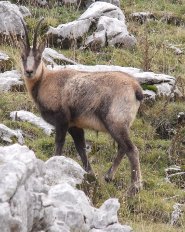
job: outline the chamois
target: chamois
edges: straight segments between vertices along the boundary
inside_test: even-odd
[[[84,132],[84,127],[98,131],[108,132],[118,144],[118,153],[114,160],[112,165],[105,176],[105,180],[109,181],[113,179],[116,170],[125,154],[127,155],[130,162],[131,170],[131,185],[129,189],[131,194],[135,194],[142,187],[142,183],[139,158],[139,153],[136,146],[132,142],[129,137],[129,133],[130,127],[135,118],[143,96],[142,90],[138,82],[131,76],[125,73],[119,72],[83,72],[70,69],[52,70],[47,69],[42,60],[42,53],[45,47],[45,42],[42,42],[37,45],[37,35],[42,19],[38,23],[35,29],[32,48],[30,45],[27,27],[22,19],[22,23],[25,31],[25,37],[20,41],[21,49],[21,54],[24,78],[27,89],[37,106],[42,116],[46,121],[54,126],[56,130],[55,141],[55,155],[61,155],[67,131],[72,136],[76,148],[81,158],[85,170],[93,175],[93,171],[86,155]]]

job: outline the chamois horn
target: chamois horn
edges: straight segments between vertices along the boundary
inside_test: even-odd
[[[39,21],[35,29],[33,43],[33,48],[35,51],[37,44],[37,38],[38,30],[42,21],[44,20],[44,17],[42,17]]]
[[[25,41],[23,41],[25,46],[28,48],[30,48],[30,44],[28,35],[28,31],[24,21],[20,16],[21,23],[22,22],[25,33]]]

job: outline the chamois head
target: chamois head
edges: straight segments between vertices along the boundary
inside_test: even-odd
[[[38,68],[41,62],[42,53],[45,47],[45,41],[37,45],[37,41],[38,31],[40,25],[44,18],[41,18],[37,25],[35,29],[33,41],[33,46],[30,46],[29,38],[28,35],[28,31],[26,26],[23,20],[21,19],[24,28],[25,34],[25,36],[23,40],[22,39],[20,44],[22,49],[21,54],[23,69],[25,77],[34,79],[35,76]]]

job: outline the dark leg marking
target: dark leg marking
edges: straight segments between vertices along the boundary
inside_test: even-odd
[[[56,130],[55,143],[55,155],[61,155],[62,153],[62,149],[65,142],[65,139],[68,128],[68,124],[66,123],[67,124],[62,124],[58,123],[56,126]]]
[[[83,164],[84,169],[89,173],[94,175],[93,171],[87,157],[86,152],[86,146],[84,134],[84,130],[80,128],[74,127],[72,127],[68,129],[68,131],[72,137],[74,141],[76,149],[80,156]]]

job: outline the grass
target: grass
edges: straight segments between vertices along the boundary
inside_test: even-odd
[[[87,183],[79,188],[83,188],[92,200],[95,206],[99,207],[108,197],[118,197],[121,204],[119,212],[119,219],[121,223],[131,225],[136,232],[180,232],[185,231],[185,208],[176,226],[171,226],[170,221],[173,205],[177,202],[185,204],[185,193],[181,188],[180,183],[184,184],[185,180],[178,180],[174,179],[172,184],[165,182],[165,168],[172,164],[176,164],[181,166],[184,171],[185,157],[184,141],[185,129],[183,125],[177,138],[175,136],[178,127],[177,118],[178,112],[185,112],[185,106],[183,101],[171,101],[168,99],[160,99],[154,103],[148,103],[141,106],[137,119],[134,123],[132,128],[131,135],[132,139],[137,146],[140,152],[141,166],[144,182],[144,189],[136,196],[132,198],[127,197],[126,192],[129,186],[130,177],[129,164],[127,159],[123,160],[113,182],[109,183],[105,182],[103,176],[110,166],[113,159],[116,153],[117,148],[109,136],[99,132],[98,137],[95,132],[86,131],[86,139],[92,144],[92,150],[89,154],[89,159],[97,176],[98,183],[89,185]],[[144,0],[131,1],[121,0],[121,7],[125,11],[128,22],[128,28],[136,37],[138,42],[136,47],[132,50],[126,50],[119,48],[108,47],[102,49],[98,52],[94,52],[88,49],[83,51],[73,48],[66,50],[57,49],[63,54],[79,63],[92,65],[101,64],[107,64],[125,66],[131,66],[160,73],[161,72],[181,78],[178,85],[184,90],[185,54],[178,56],[166,45],[170,43],[181,46],[179,47],[185,50],[185,34],[183,26],[177,26],[160,21],[151,21],[142,25],[136,22],[129,20],[129,13],[137,11],[151,11],[160,19],[164,14],[169,12],[183,19],[185,10],[182,1],[166,0],[167,1],[154,0],[150,1]],[[54,148],[54,136],[49,137],[44,134],[42,130],[26,122],[12,122],[9,117],[11,111],[23,109],[38,114],[38,111],[26,92],[12,92],[0,94],[0,122],[14,129],[20,129],[24,132],[26,145],[35,151],[37,157],[46,160],[53,154]],[[76,19],[81,15],[82,11],[78,11],[73,7],[60,7],[49,10],[40,8],[30,7],[33,16],[26,19],[29,28],[32,32],[36,23],[42,15],[46,18],[41,30],[42,34],[47,30],[48,26],[56,26],[60,23],[65,23]],[[8,69],[20,69],[19,51],[16,47],[1,44],[0,49],[6,53],[11,57],[11,64]],[[81,163],[78,158],[71,137],[67,135],[64,153],[68,156]],[[173,146],[173,160],[169,159],[168,149]],[[144,86],[143,88],[155,90],[152,86]],[[170,135],[167,130],[169,125],[173,132]],[[0,145],[6,145],[1,140]]]

